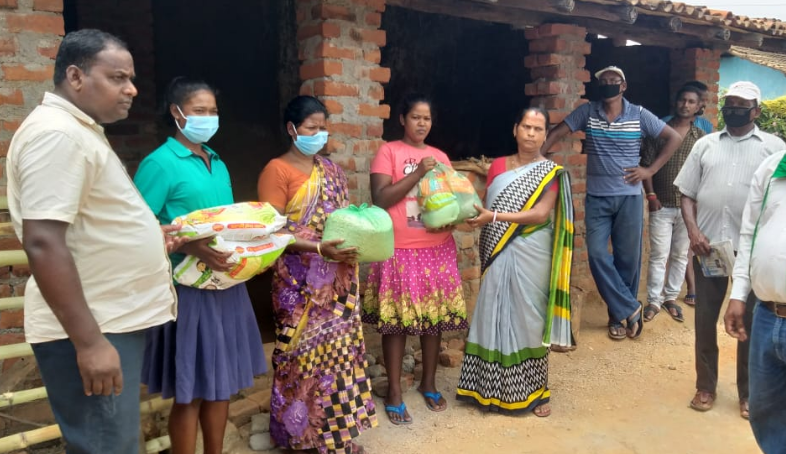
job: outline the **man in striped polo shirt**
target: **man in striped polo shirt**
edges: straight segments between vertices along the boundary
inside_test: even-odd
[[[602,100],[584,104],[575,110],[549,134],[543,150],[547,152],[557,142],[570,133],[580,131],[586,133],[585,150],[587,161],[585,215],[586,239],[590,269],[599,292],[608,307],[609,319],[608,336],[615,340],[638,337],[643,329],[642,306],[637,297],[640,273],[643,226],[643,205],[642,180],[652,177],[669,159],[682,142],[681,136],[648,110],[627,101],[623,96],[627,86],[624,73],[619,67],[611,66],[596,72]],[[664,145],[649,167],[639,167],[641,143],[643,137],[662,138]],[[612,254],[608,249],[609,239],[612,245]]]
[[[707,135],[697,141],[674,183],[681,192],[681,208],[692,250],[697,257],[710,254],[710,244],[730,240],[737,252],[744,207],[757,168],[770,156],[786,148],[786,144],[776,136],[760,131],[754,121],[759,117],[761,97],[759,88],[751,82],[742,81],[732,84],[725,96],[724,107],[720,110],[727,126],[721,131]],[[696,290],[695,322],[696,392],[689,406],[699,411],[708,411],[713,407],[718,379],[718,365],[717,324],[729,283],[728,276],[705,277],[698,259],[693,260]],[[741,416],[746,419],[749,415],[748,404],[748,371],[749,343],[740,341],[737,347],[737,386]],[[757,300],[752,292],[746,295],[734,295],[736,299],[747,298],[744,325],[746,332],[751,332],[752,312]]]

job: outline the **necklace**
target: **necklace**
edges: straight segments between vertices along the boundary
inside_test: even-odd
[[[520,167],[537,161],[542,157],[538,154],[529,161],[521,161],[520,156],[517,154],[512,156],[512,159],[513,163],[516,167]]]

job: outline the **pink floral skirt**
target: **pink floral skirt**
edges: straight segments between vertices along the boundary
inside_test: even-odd
[[[363,303],[363,322],[376,325],[380,334],[435,335],[444,331],[468,329],[466,307],[463,295],[461,278],[457,268],[456,247],[453,237],[449,237],[445,242],[440,245],[428,248],[412,249],[395,249],[394,256],[386,261],[372,264]]]

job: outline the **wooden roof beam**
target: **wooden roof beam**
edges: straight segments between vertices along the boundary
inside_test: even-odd
[[[736,45],[752,48],[761,48],[764,42],[764,37],[762,34],[754,33],[746,33],[732,32],[730,40],[732,42]]]

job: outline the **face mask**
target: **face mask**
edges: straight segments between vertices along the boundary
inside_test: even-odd
[[[751,122],[750,117],[750,113],[754,107],[748,108],[728,108],[724,107],[722,110],[722,115],[727,126],[736,127],[742,127],[747,125]]]
[[[600,94],[603,99],[609,99],[614,97],[620,94],[621,88],[621,84],[611,84],[609,85],[602,85],[598,88],[600,88]]]
[[[325,131],[321,131],[314,135],[310,136],[302,135],[304,136],[297,135],[296,130],[294,144],[305,156],[312,156],[318,153],[327,143],[329,134]]]
[[[185,116],[180,108],[176,106],[181,115],[187,120],[185,125],[182,129],[176,120],[176,125],[183,135],[191,142],[197,144],[205,143],[211,139],[217,131],[219,127],[219,116]]]

